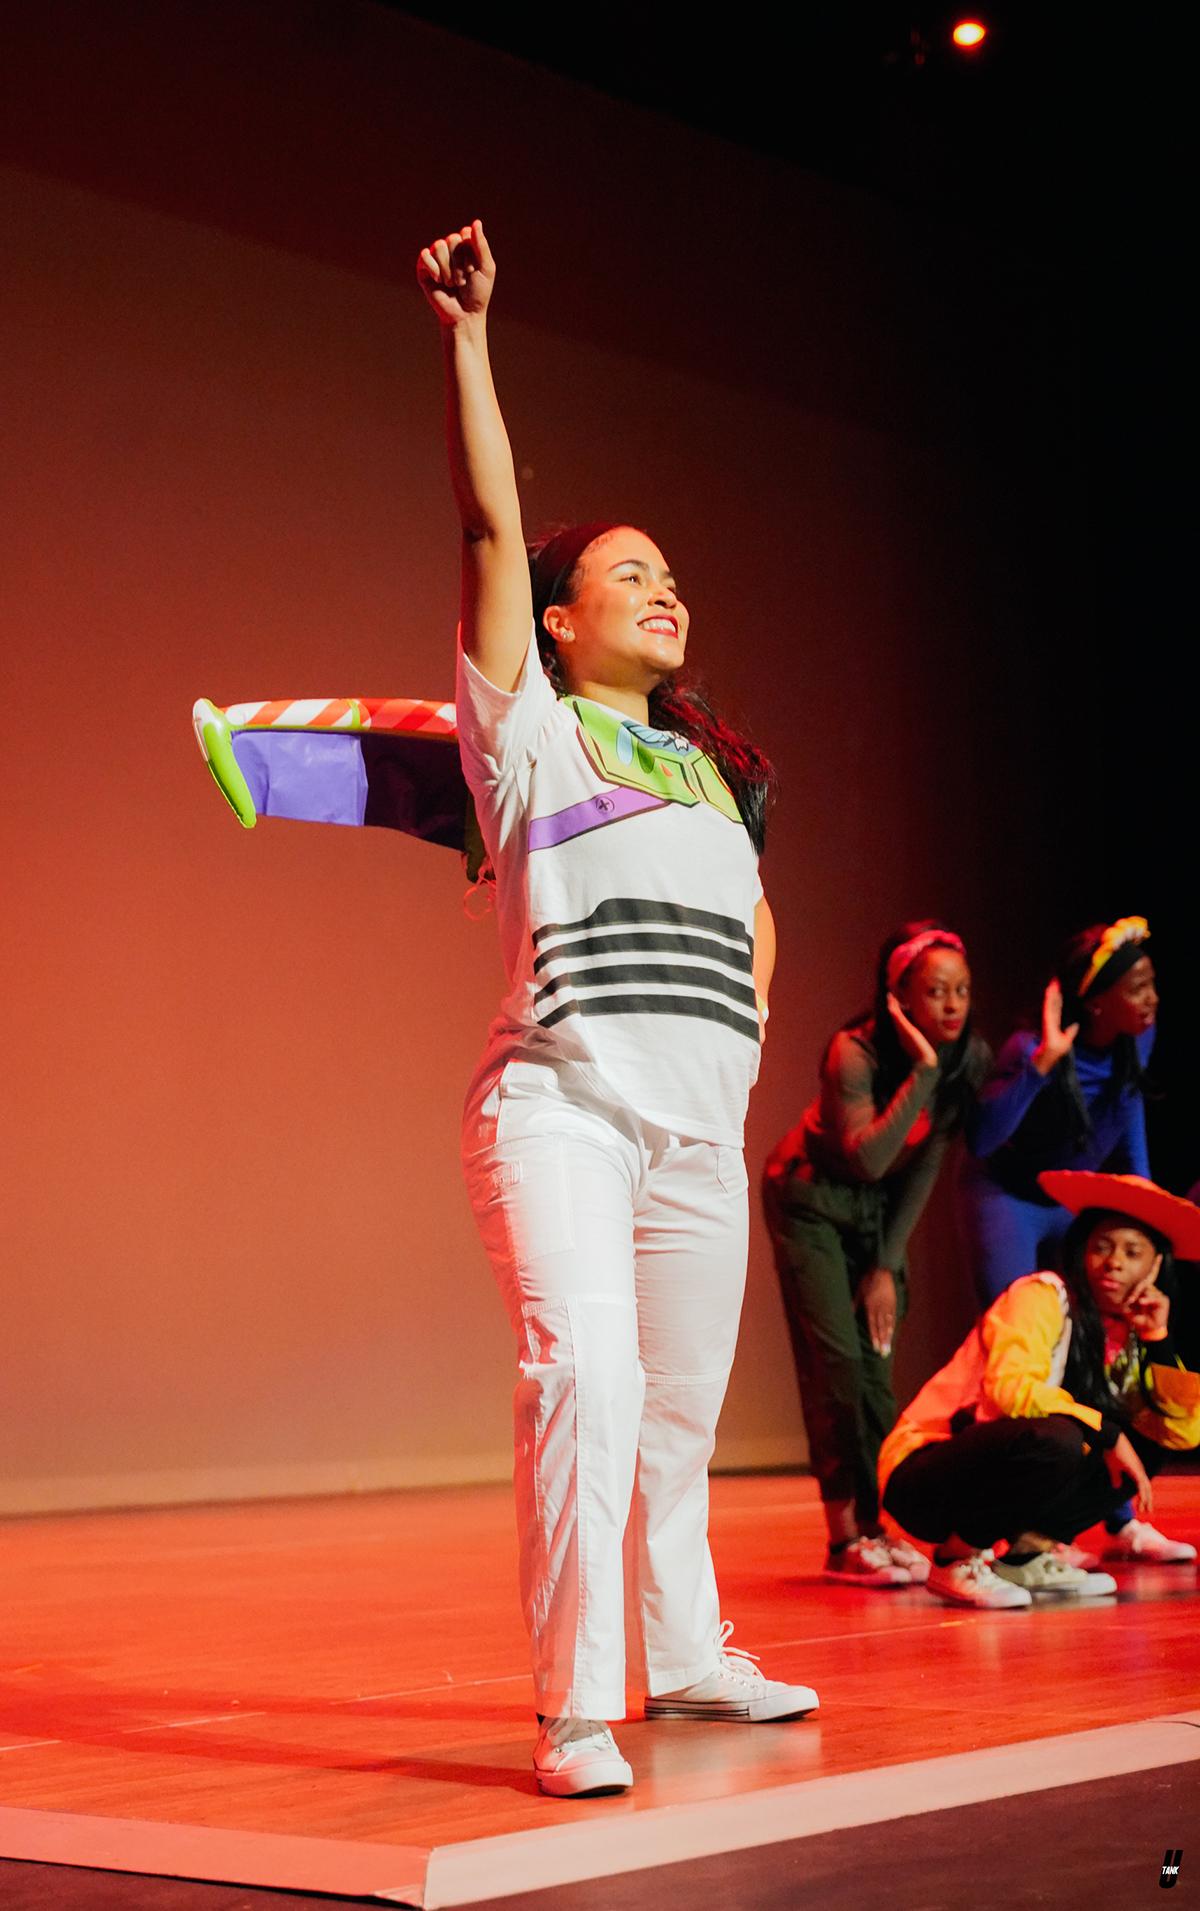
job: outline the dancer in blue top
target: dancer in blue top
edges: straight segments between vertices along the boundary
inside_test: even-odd
[[[1095,1170],[1149,1177],[1143,1076],[1154,1042],[1158,1001],[1146,919],[1133,916],[1084,929],[1064,949],[1057,976],[1045,990],[1041,1032],[1019,1029],[1005,1042],[966,1126],[969,1158],[959,1178],[960,1214],[983,1310],[1019,1277],[1057,1264],[1059,1248],[1073,1216],[1039,1189],[1038,1176],[1048,1169]],[[1194,1547],[1170,1540],[1124,1508],[1112,1519],[1107,1555],[1176,1563],[1196,1558]]]
[[[1045,1169],[1100,1170],[1149,1176],[1143,1092],[1144,1069],[1153,1045],[1158,1001],[1145,919],[1131,917],[1083,931],[1064,950],[1058,976],[1045,990],[1041,1033],[1021,1028],[1006,1040],[967,1124],[966,1141],[972,1158],[961,1177],[962,1205],[981,1305],[986,1308],[1017,1278],[1048,1264],[1072,1217],[1039,1189],[1038,1177]]]

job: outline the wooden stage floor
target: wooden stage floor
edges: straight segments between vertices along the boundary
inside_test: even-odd
[[[1058,1783],[1070,1782],[1073,1735],[1177,1716],[1200,1706],[1197,1568],[1119,1567],[1116,1601],[1041,1603],[1032,1611],[979,1614],[947,1608],[916,1587],[876,1593],[823,1583],[820,1507],[807,1477],[715,1478],[712,1535],[725,1615],[737,1623],[732,1642],[760,1654],[767,1674],[815,1684],[823,1704],[816,1720],[766,1727],[642,1722],[636,1693],[618,1739],[637,1775],[628,1797],[570,1802],[541,1798],[531,1774],[532,1708],[515,1588],[515,1548],[508,1490],[491,1488],[8,1521],[0,1529],[5,1585],[0,1714],[0,1855],[167,1871],[153,1827],[225,1832],[225,1871],[180,1861],[176,1876],[230,1875],[240,1849],[279,1854],[324,1840],[332,1851],[394,1846],[399,1902],[430,1851],[489,1839],[496,1853],[583,1821],[618,1843],[646,1812],[700,1806],[857,1773],[928,1763],[928,1810],[945,1802],[945,1777],[955,1756],[1063,1737]],[[1200,1473],[1160,1479],[1156,1517],[1172,1533],[1200,1542]],[[244,1875],[233,1882],[295,1884],[288,1876]],[[345,1886],[347,1896],[367,1873],[347,1863]],[[129,1861],[143,1847],[156,1861]]]

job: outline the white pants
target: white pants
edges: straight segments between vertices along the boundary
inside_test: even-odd
[[[670,1134],[641,1122],[631,1110],[566,1093],[560,1076],[547,1065],[512,1061],[471,1093],[464,1127],[464,1167],[475,1217],[516,1333],[515,1474],[523,1607],[531,1639],[537,1709],[546,1716],[624,1717],[626,1630],[652,1696],[702,1679],[718,1664],[719,1602],[708,1544],[708,1466],[735,1346],[745,1279],[748,1229],[747,1178],[740,1150]]]

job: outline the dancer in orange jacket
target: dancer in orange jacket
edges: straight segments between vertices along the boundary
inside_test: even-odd
[[[883,1505],[907,1532],[935,1547],[927,1588],[950,1602],[986,1607],[1028,1605],[1036,1591],[1096,1595],[1117,1590],[1110,1574],[1083,1571],[1064,1557],[1060,1545],[1112,1512],[1133,1489],[1141,1514],[1153,1510],[1153,1478],[1166,1452],[1200,1445],[1200,1375],[1183,1368],[1171,1339],[1172,1258],[1200,1258],[1200,1209],[1139,1176],[1060,1170],[1041,1175],[1043,1191],[1076,1215],[1064,1242],[1064,1273],[1038,1272],[1018,1279],[995,1301],[949,1363],[930,1380],[898,1419],[879,1456]],[[1007,1551],[997,1560],[992,1549],[1003,1540]]]

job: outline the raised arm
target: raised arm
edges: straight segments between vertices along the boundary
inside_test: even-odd
[[[1045,990],[1042,1008],[1042,1029],[1040,1041],[1019,1030],[1004,1045],[978,1095],[966,1125],[966,1143],[971,1154],[984,1159],[1004,1144],[1015,1132],[1056,1067],[1074,1046],[1079,1024],[1062,1025],[1062,990],[1056,979]]]
[[[423,248],[416,268],[420,285],[440,322],[445,368],[447,445],[453,487],[463,531],[461,616],[463,649],[486,678],[503,691],[514,690],[527,652],[532,612],[531,590],[511,448],[493,384],[487,345],[486,316],[495,279],[495,264],[480,220]]]
[[[919,1115],[931,1103],[938,1080],[937,1054],[926,1041],[924,1056],[913,1053],[913,1068],[882,1111],[875,1109],[872,1068],[854,1034],[842,1030],[830,1044],[822,1069],[821,1117],[853,1175],[867,1182],[880,1181],[893,1167]],[[912,1036],[923,1041],[914,1028]]]

